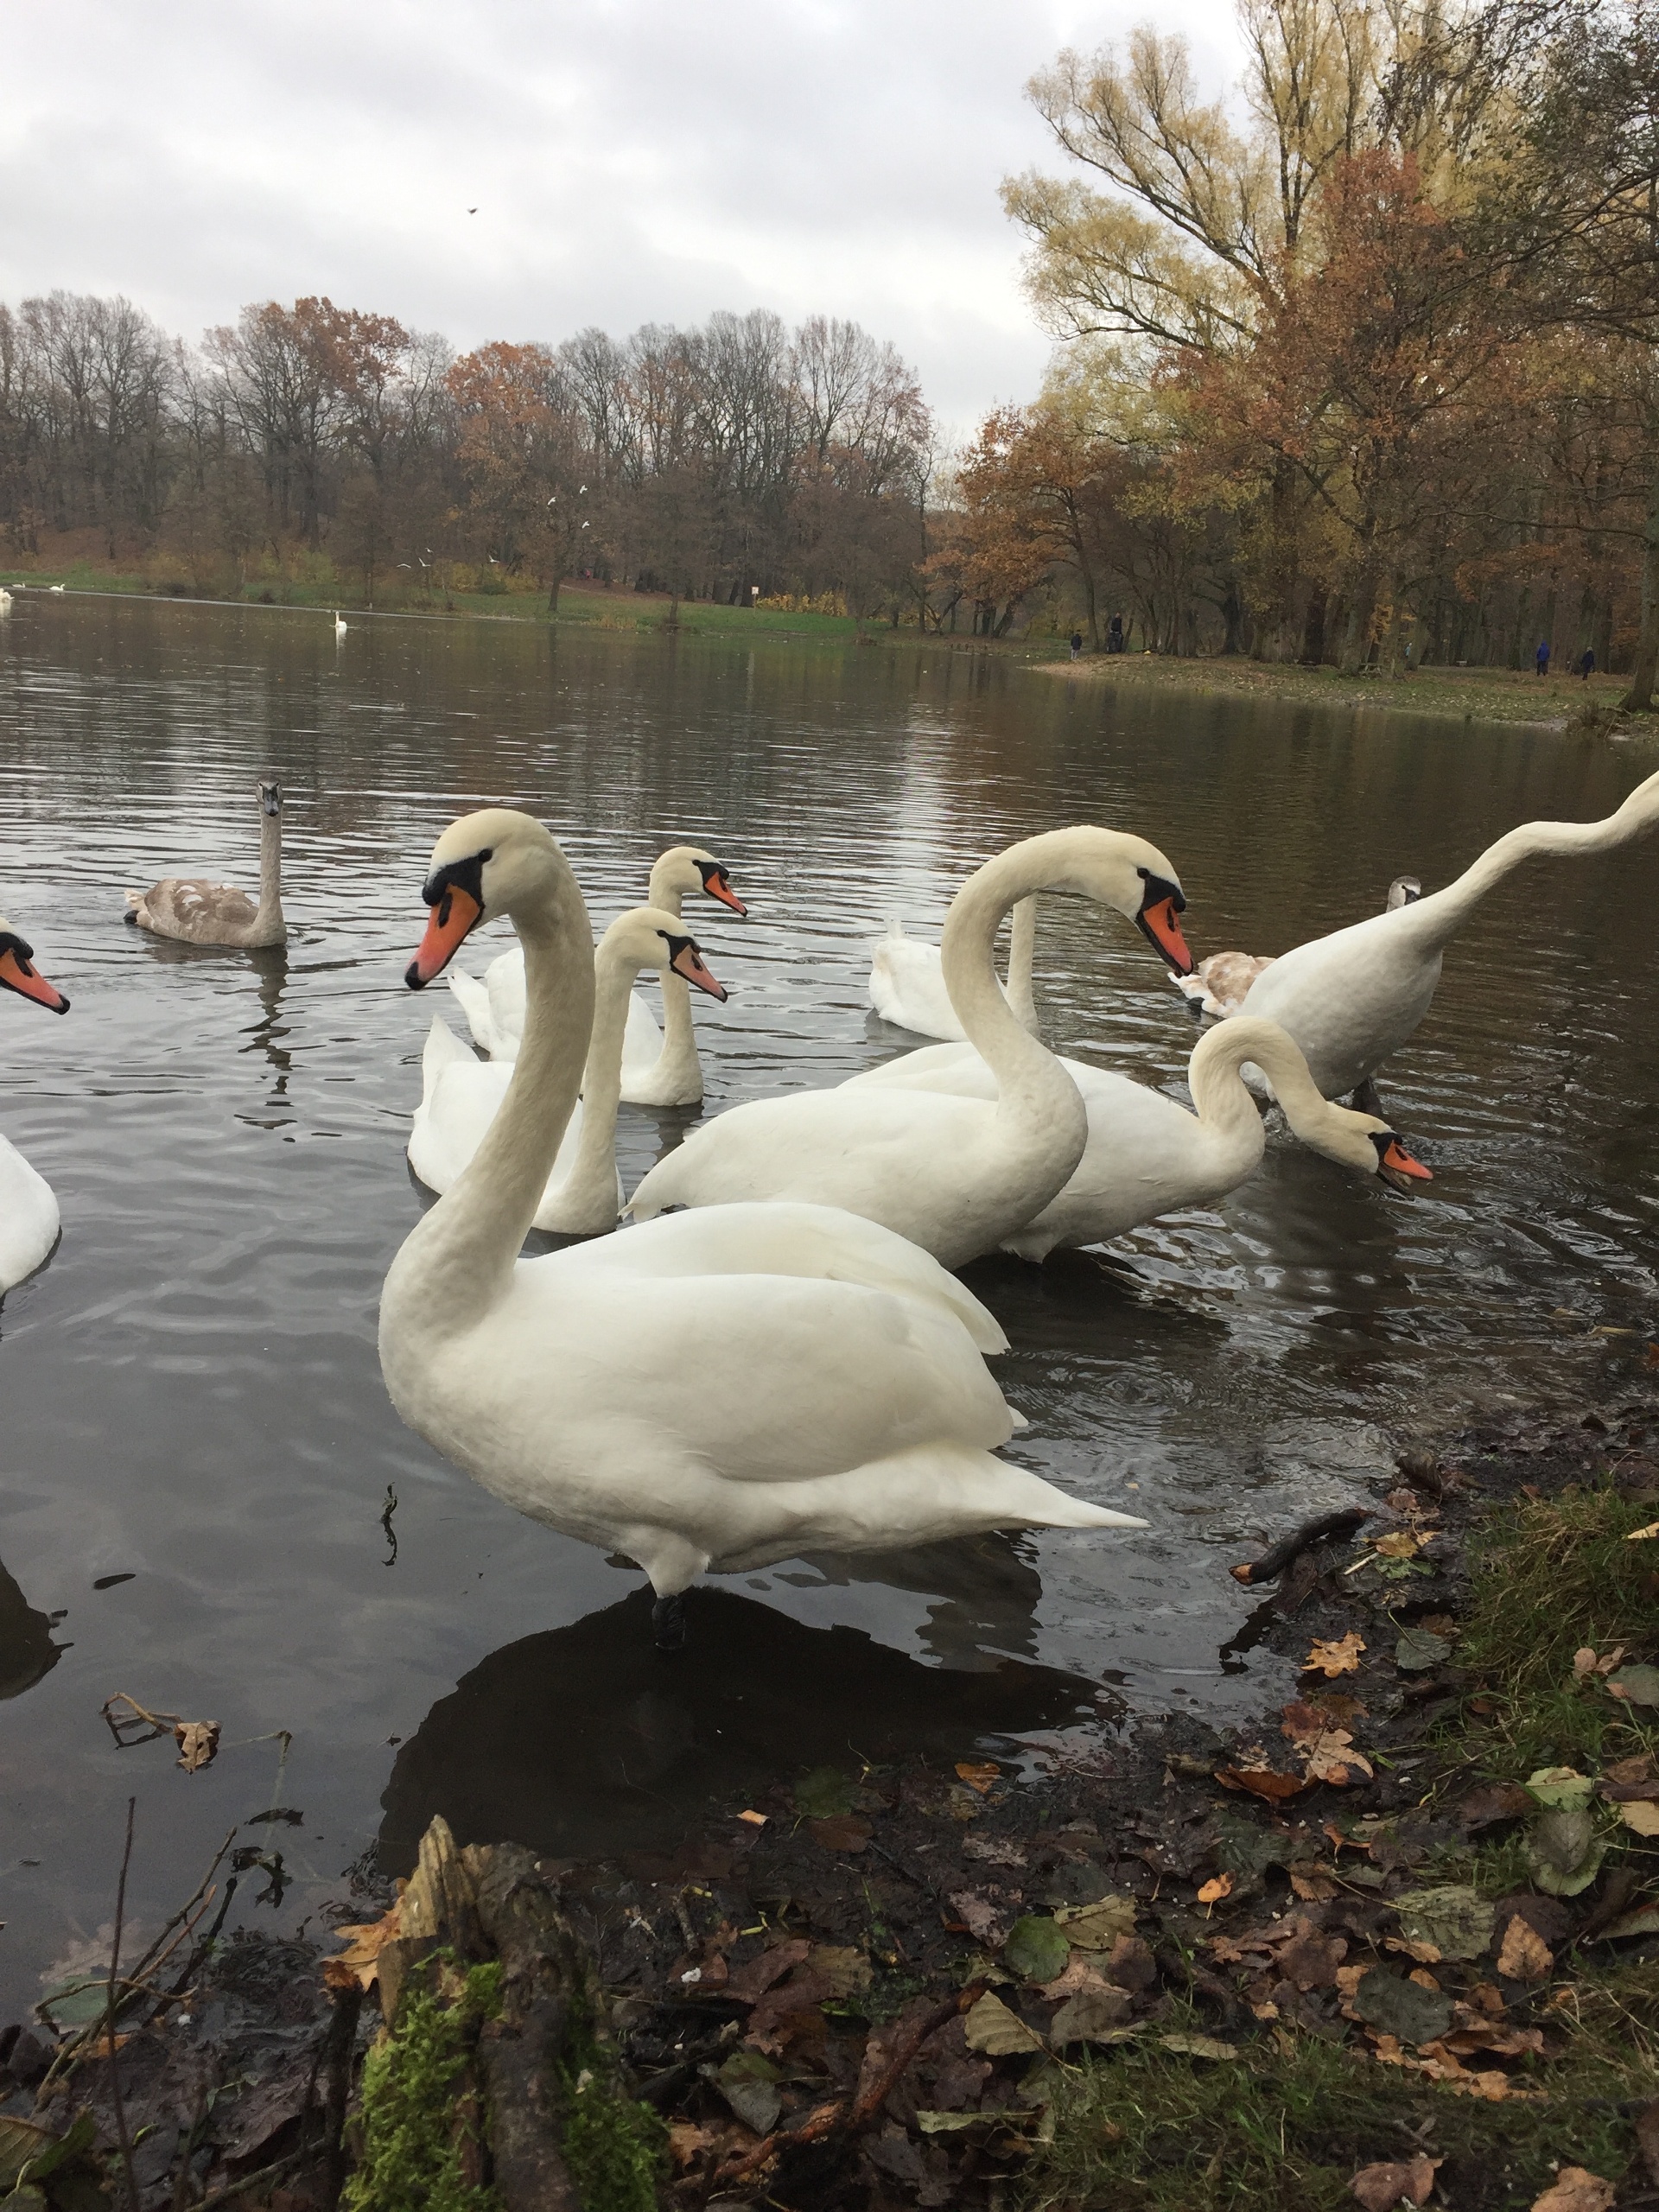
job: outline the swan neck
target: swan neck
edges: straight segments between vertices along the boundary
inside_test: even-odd
[[[423,1319],[450,1333],[469,1325],[505,1292],[527,1231],[531,1227],[576,1099],[594,1012],[594,972],[589,919],[574,879],[563,867],[543,896],[510,911],[525,956],[526,1011],[520,1050],[502,1104],[464,1173],[411,1234],[404,1250],[419,1249],[424,1271],[441,1279],[431,1294],[436,1310]]]
[[[1659,772],[1636,787],[1612,815],[1593,823],[1532,822],[1520,825],[1497,840],[1462,874],[1441,890],[1399,910],[1407,931],[1437,944],[1446,940],[1484,895],[1516,868],[1534,857],[1588,857],[1616,849],[1659,825]]]
[[[582,1119],[575,1162],[561,1196],[568,1209],[614,1210],[616,1185],[615,1136],[628,1006],[637,967],[626,956],[601,942],[594,959],[594,988],[592,1027],[582,1081]]]
[[[1010,1006],[1023,1026],[1034,1033],[1038,1020],[1033,995],[1033,965],[1036,928],[1036,897],[1032,894],[1018,901],[1012,910],[1010,944],[1007,981],[1007,994]]]
[[[1024,1027],[1002,994],[995,969],[995,941],[1000,924],[1011,907],[1039,887],[1046,864],[1028,842],[1006,851],[976,872],[960,889],[946,917],[941,944],[941,964],[945,989],[966,1035],[994,1072],[999,1090],[999,1116],[1076,1118],[1087,1134],[1081,1096],[1062,1065]]]
[[[255,927],[271,925],[281,920],[281,849],[282,813],[268,814],[261,810],[261,826],[259,897]]]

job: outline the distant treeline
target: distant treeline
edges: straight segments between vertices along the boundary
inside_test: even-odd
[[[208,590],[245,589],[262,577],[348,578],[365,599],[408,600],[454,588],[549,590],[573,575],[735,604],[786,594],[865,613],[918,611],[933,430],[915,377],[894,349],[849,322],[813,317],[791,332],[771,313],[715,314],[701,329],[645,327],[622,343],[594,328],[557,346],[497,341],[457,357],[443,338],[319,298],[251,306],[190,347],[126,300],[57,293],[0,308],[0,533],[15,557],[80,554]]]

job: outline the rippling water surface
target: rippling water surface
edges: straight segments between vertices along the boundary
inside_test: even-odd
[[[868,1067],[907,1042],[867,1013],[868,941],[893,911],[932,928],[964,871],[1014,837],[1088,818],[1150,836],[1181,870],[1194,949],[1276,950],[1371,912],[1399,871],[1437,886],[1517,820],[1603,816],[1654,763],[1651,751],[1492,729],[1072,686],[974,654],[559,635],[503,625],[355,620],[340,647],[321,615],[24,596],[0,632],[0,903],[75,1003],[62,1022],[0,1001],[0,1127],[56,1187],[65,1223],[58,1253],[0,1308],[0,1995],[15,2006],[109,1918],[124,1797],[137,1791],[137,1913],[150,1923],[183,1895],[225,1829],[281,1797],[285,1924],[317,1910],[364,1853],[401,1865],[429,1814],[568,1853],[663,1840],[707,1796],[791,1765],[909,1743],[956,1756],[987,1732],[1031,1740],[1100,1709],[1238,1711],[1273,1684],[1274,1662],[1229,1649],[1249,1608],[1223,1570],[1237,1543],[1385,1467],[1402,1433],[1635,1363],[1653,1329],[1659,1183],[1659,846],[1590,865],[1535,864],[1492,897],[1452,949],[1433,1012],[1382,1082],[1391,1113],[1437,1178],[1414,1204],[1356,1183],[1274,1135],[1262,1173],[1221,1208],[1171,1218],[1105,1251],[969,1271],[1014,1340],[1003,1387],[1032,1421],[1018,1453],[1069,1487],[1147,1515],[1146,1536],[993,1538],[880,1561],[817,1559],[724,1582],[700,1605],[683,1666],[650,1659],[638,1575],[518,1517],[440,1462],[390,1411],[373,1352],[378,1282],[421,1205],[403,1158],[426,1024],[454,1002],[402,989],[428,849],[454,813],[493,800],[532,806],[564,842],[599,923],[642,898],[653,853],[689,837],[727,859],[751,920],[699,903],[691,922],[732,1001],[696,1008],[712,1110]],[[1052,1043],[1177,1089],[1194,1033],[1138,936],[1095,908],[1050,899],[1041,920],[1039,997]],[[140,938],[121,921],[124,889],[173,871],[257,879],[256,771],[272,761],[286,786],[286,952],[214,953]],[[118,1752],[99,1708],[113,1692],[224,1727],[218,1764],[188,1778],[162,1744]],[[624,1107],[620,1144],[630,1185],[696,1116]]]

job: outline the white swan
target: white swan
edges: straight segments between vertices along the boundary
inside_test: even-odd
[[[1255,980],[1274,964],[1274,956],[1252,956],[1235,950],[1211,955],[1199,963],[1190,976],[1171,976],[1170,979],[1198,1014],[1225,1020],[1239,1012]],[[1389,883],[1383,912],[1391,912],[1421,897],[1421,884],[1415,877],[1402,876]]]
[[[696,1104],[704,1092],[690,1009],[690,992],[683,979],[671,971],[662,978],[665,1032],[659,1028],[645,998],[636,991],[630,1000],[623,1055],[622,1099],[631,1103],[665,1106]],[[491,962],[482,980],[453,970],[447,980],[467,1014],[474,1040],[495,1059],[510,1060],[517,1054],[526,1009],[523,950],[516,945]],[[733,891],[728,870],[702,848],[682,844],[661,854],[652,870],[646,903],[679,918],[684,895],[702,891],[744,917],[748,910]]]
[[[672,913],[650,906],[628,910],[607,928],[594,954],[595,1009],[580,1101],[573,1109],[531,1225],[538,1230],[594,1235],[614,1229],[621,1208],[622,1192],[613,1152],[625,1026],[632,981],[644,968],[680,976],[723,1001],[727,995],[702,961],[699,949]],[[513,1071],[512,1061],[480,1062],[435,1014],[423,1058],[423,1096],[415,1116],[408,1151],[410,1166],[423,1185],[445,1193],[466,1170],[501,1106]]]
[[[239,888],[204,880],[169,877],[157,881],[148,892],[127,892],[127,921],[153,933],[198,944],[257,948],[284,943],[287,935],[281,902],[282,792],[276,770],[267,770],[256,785],[260,809],[260,894],[257,907]]]
[[[891,918],[886,936],[877,940],[872,951],[869,999],[880,1018],[917,1033],[951,1041],[965,1040],[966,1033],[945,989],[939,948],[907,936],[901,918]],[[1020,901],[1013,910],[1006,995],[1016,1015],[1027,1029],[1036,1033],[1039,1023],[1032,990],[1036,902],[1034,898]]]
[[[854,1217],[817,1206],[715,1208],[537,1258],[519,1252],[577,1093],[594,1008],[589,922],[573,875],[554,840],[528,817],[493,809],[457,821],[436,843],[423,893],[432,915],[406,979],[416,988],[431,982],[478,921],[507,913],[527,950],[528,1021],[505,1103],[467,1173],[411,1231],[387,1274],[381,1303],[378,1348],[389,1395],[404,1421],[500,1498],[564,1533],[638,1560],[657,1591],[659,1640],[677,1641],[675,1599],[706,1568],[756,1568],[804,1550],[875,1551],[991,1527],[1143,1525],[1067,1495],[993,1454],[1018,1426],[980,1357],[1007,1344],[992,1316],[944,1270],[901,1239]]]
[[[895,1230],[952,1267],[990,1249],[1040,1212],[1073,1173],[1088,1138],[1084,1103],[1065,1069],[1017,1021],[997,982],[992,954],[998,923],[1014,903],[1039,890],[1072,891],[1135,918],[1167,961],[1191,966],[1177,915],[1185,899],[1167,860],[1143,839],[1084,825],[1016,843],[973,874],[957,893],[944,923],[942,965],[952,1002],[997,1082],[996,1101],[875,1088],[839,1087],[752,1102],[720,1115],[658,1162],[634,1192],[629,1210],[644,1220],[676,1204],[695,1206],[751,1198],[800,1200],[842,1205]]]
[[[1059,1063],[1076,1084],[1088,1112],[1088,1139],[1083,1155],[1067,1184],[1035,1217],[1001,1240],[1002,1249],[1039,1262],[1055,1248],[1087,1246],[1110,1239],[1170,1211],[1213,1204],[1248,1180],[1260,1165],[1266,1144],[1262,1116],[1239,1071],[1247,1059],[1267,1072],[1293,1132],[1313,1150],[1362,1174],[1379,1176],[1397,1190],[1433,1178],[1380,1118],[1329,1103],[1314,1087],[1300,1052],[1277,1024],[1242,1018],[1217,1026],[1200,1038],[1189,1060],[1188,1080],[1195,1111],[1142,1082],[1069,1058]],[[971,1046],[941,1046],[920,1050],[849,1079],[842,1089],[901,1089],[995,1100],[995,1077]]]
[[[3,1136],[0,1135],[0,1296],[34,1271],[49,1255],[60,1234],[60,1209],[51,1187]],[[32,947],[0,915],[0,985],[59,1014],[67,1013],[71,1002],[34,967]]]
[[[1277,959],[1250,987],[1243,1010],[1278,1021],[1298,1043],[1319,1089],[1328,1096],[1346,1096],[1369,1078],[1408,1039],[1427,1013],[1439,980],[1445,946],[1484,895],[1522,861],[1539,856],[1583,857],[1614,849],[1659,827],[1659,772],[1636,787],[1613,815],[1594,823],[1535,822],[1518,826],[1497,841],[1452,883],[1430,894],[1294,949]]]
[[[62,583],[48,585],[48,591],[54,595],[63,595],[66,588]]]
[[[347,632],[348,626],[340,615],[338,610],[334,610],[333,623],[334,633],[337,640],[343,638]]]
[[[13,595],[10,590],[0,584],[0,616],[10,613],[13,602]]]

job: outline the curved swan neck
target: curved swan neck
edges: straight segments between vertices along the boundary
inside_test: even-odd
[[[1086,1137],[1086,1116],[1079,1093],[1060,1063],[1023,1026],[1000,988],[994,963],[995,932],[1010,907],[1064,872],[1063,842],[1068,832],[1056,832],[1015,845],[977,870],[960,889],[946,917],[941,944],[942,974],[948,996],[968,1038],[994,1072],[999,1090],[998,1118],[1036,1113],[1077,1120]]]
[[[615,1130],[620,1094],[623,1052],[630,998],[638,963],[602,938],[594,957],[594,991],[592,1025],[582,1084],[582,1119],[575,1162],[562,1191],[562,1200],[573,1210],[591,1205],[598,1211],[614,1209],[616,1186]]]
[[[1033,995],[1033,976],[1036,929],[1036,899],[1033,894],[1018,901],[1012,910],[1010,945],[1007,979],[1007,996],[1014,1012],[1025,1028],[1034,1033],[1039,1026]]]
[[[282,813],[266,814],[262,809],[260,854],[260,894],[253,926],[257,930],[281,922],[281,849]]]
[[[671,969],[664,972],[661,978],[664,1005],[664,1045],[656,1065],[658,1074],[700,1075],[690,1001],[690,988],[683,978]],[[676,856],[673,850],[662,855],[652,870],[647,903],[681,918],[683,892],[671,875]]]
[[[1659,825],[1659,772],[1637,786],[1612,815],[1594,823],[1534,822],[1522,824],[1498,838],[1452,884],[1397,911],[1400,927],[1432,943],[1444,943],[1490,890],[1526,860],[1542,856],[1581,857],[1612,850]]]
[[[590,924],[579,889],[561,857],[538,895],[513,907],[510,916],[524,950],[527,1010],[520,1049],[503,1103],[464,1173],[413,1231],[404,1249],[419,1249],[423,1268],[442,1277],[442,1302],[450,1328],[458,1332],[503,1293],[534,1217],[576,1098],[594,1011],[594,976]]]
[[[1261,1152],[1264,1140],[1260,1112],[1239,1071],[1246,1062],[1262,1069],[1294,1133],[1307,1142],[1334,1133],[1346,1122],[1344,1110],[1327,1101],[1317,1089],[1300,1047],[1278,1023],[1263,1018],[1235,1016],[1208,1032],[1195,1049],[1189,1065],[1189,1084],[1201,1117],[1206,1123],[1248,1131],[1255,1152]]]

